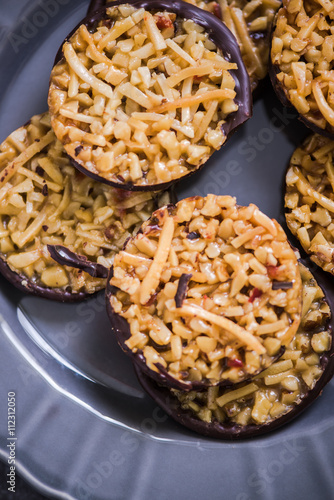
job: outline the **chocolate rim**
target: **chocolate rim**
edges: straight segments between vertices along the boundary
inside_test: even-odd
[[[159,372],[154,371],[147,366],[142,350],[139,349],[135,354],[125,343],[131,336],[129,324],[125,318],[115,312],[110,302],[110,297],[119,290],[109,282],[113,276],[113,265],[109,271],[105,292],[107,313],[109,318],[112,333],[115,335],[119,345],[125,354],[131,358],[135,365],[138,365],[138,369],[151,379],[164,386],[186,391],[196,390],[201,391],[212,385],[208,382],[203,381],[183,382],[172,377],[165,368],[159,364],[155,364]],[[238,382],[232,382],[228,378],[215,385],[222,387],[236,387],[240,384],[246,382],[269,367],[264,367],[254,374],[251,375]],[[271,364],[278,360],[284,353],[286,347],[282,347],[275,356],[272,356],[273,360]],[[175,209],[175,204],[171,203],[166,207],[170,210]],[[125,249],[128,239],[124,244],[123,249]],[[141,227],[137,233],[141,233]]]
[[[195,417],[191,411],[182,409],[178,400],[166,387],[159,386],[156,382],[140,369],[138,365],[134,364],[135,372],[139,381],[143,388],[164,411],[177,422],[194,431],[205,436],[215,438],[227,440],[237,440],[257,437],[275,430],[291,421],[298,416],[321,394],[323,389],[334,375],[334,318],[332,314],[326,323],[331,332],[332,338],[332,344],[330,350],[324,353],[321,357],[321,365],[324,371],[320,378],[315,385],[300,402],[292,410],[278,418],[264,424],[250,424],[245,426],[241,426],[237,424],[224,424],[216,421],[211,423],[206,423]],[[324,293],[331,310],[334,311],[334,285],[332,281],[322,270],[317,269],[311,271]],[[308,262],[304,258],[298,260],[308,268]]]
[[[73,293],[65,289],[45,287],[33,282],[26,276],[12,270],[2,256],[0,256],[0,273],[12,284],[22,292],[59,302],[76,302],[81,301],[92,295],[84,292]]]
[[[237,41],[232,33],[223,22],[212,14],[180,0],[142,0],[131,0],[126,1],[118,0],[107,4],[82,20],[63,41],[55,59],[54,66],[63,59],[62,45],[69,40],[79,27],[83,24],[90,30],[94,28],[98,22],[106,17],[106,10],[111,7],[126,4],[130,4],[137,8],[144,8],[148,10],[159,10],[164,9],[175,13],[180,16],[194,21],[205,29],[209,33],[209,37],[222,51],[227,60],[237,62],[238,68],[230,71],[235,81],[236,101],[239,107],[237,111],[231,114],[222,128],[226,136],[224,146],[231,135],[246,121],[252,116],[252,96],[249,77],[241,55]],[[70,156],[71,162],[79,171],[96,180],[117,188],[133,191],[158,191],[166,189],[170,186],[192,175],[206,165],[215,152],[214,152],[207,161],[197,166],[185,175],[181,177],[168,182],[148,185],[136,185],[131,182],[121,183],[108,180],[98,174],[91,172]]]
[[[272,86],[277,96],[280,101],[284,106],[295,110],[296,115],[301,122],[307,127],[314,132],[334,140],[334,132],[332,133],[317,126],[310,121],[298,112],[289,99],[287,95],[284,87],[278,79],[277,74],[281,72],[278,64],[272,63],[271,54],[273,36],[276,26],[278,12],[274,18],[272,26],[272,30],[270,38],[269,62],[268,67],[268,72]]]
[[[106,1],[104,0],[91,0],[87,11],[87,15],[89,15],[102,8],[106,3]]]
[[[115,294],[118,289],[109,284],[113,274],[113,268],[111,268],[107,281],[106,292],[106,306],[112,332],[116,337],[119,345],[125,354],[127,354],[137,366],[139,371],[143,373],[150,379],[164,386],[186,391],[197,390],[199,391],[204,390],[212,385],[208,382],[204,381],[183,382],[174,378],[168,372],[162,365],[158,364],[156,366],[160,372],[154,371],[148,367],[142,350],[138,350],[135,354],[125,343],[131,336],[129,325],[127,320],[114,311],[110,303],[110,297]],[[222,387],[236,387],[240,384],[249,381],[255,375],[251,375],[238,382],[233,382],[228,379],[222,381],[215,385]],[[283,346],[277,355],[273,359],[273,363],[282,356],[285,350]],[[256,374],[257,375],[268,367],[260,369]]]

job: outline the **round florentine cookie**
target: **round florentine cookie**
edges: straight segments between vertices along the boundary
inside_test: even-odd
[[[157,207],[153,195],[149,193],[141,193],[135,194],[111,188],[84,176],[73,167],[61,144],[56,138],[50,126],[49,113],[33,117],[28,123],[11,134],[0,146],[0,272],[14,284],[23,290],[57,300],[72,300],[81,299],[87,294],[93,293],[105,287],[106,280],[95,278],[81,271],[57,265],[50,256],[46,245],[63,245],[90,260],[109,268],[112,264],[115,253],[121,249],[125,241]],[[167,193],[162,199],[165,203],[170,199]]]
[[[281,0],[220,0],[216,1],[190,0],[185,0],[212,13],[222,20],[234,35],[237,39],[246,68],[250,78],[252,91],[256,89],[260,80],[262,80],[267,75],[270,43],[269,43],[273,20],[276,13],[282,4]]]
[[[266,368],[280,356],[295,334],[300,323],[301,305],[301,281],[297,260],[284,232],[277,222],[267,217],[254,205],[239,207],[233,197],[209,195],[205,198],[197,197],[182,200],[178,204],[159,209],[141,228],[135,237],[129,239],[124,248],[115,258],[107,299],[112,326],[122,348],[152,377],[171,386],[188,390],[192,388],[218,384],[229,385],[245,380]]]
[[[205,163],[210,156],[224,144],[229,134],[251,116],[251,96],[249,79],[237,43],[229,30],[211,15],[183,2],[138,2],[131,4],[108,7],[84,21],[63,46],[63,57],[52,70],[49,94],[49,104],[53,129],[77,167],[88,175],[117,187],[134,190],[158,190],[192,173]]]
[[[334,225],[333,221],[334,207],[334,171],[333,162],[334,140],[315,134],[306,139],[302,145],[292,155],[286,177],[286,192],[285,197],[286,219],[289,229],[299,240],[306,252],[310,254],[312,260],[326,271],[334,274]]]
[[[283,356],[270,367],[247,383],[240,384],[236,389],[229,390],[219,387],[211,387],[204,391],[196,391],[184,392],[160,386],[136,367],[136,373],[143,387],[158,404],[174,419],[192,430],[208,436],[225,439],[248,438],[271,431],[288,422],[295,417],[312,402],[317,398],[325,384],[332,378],[334,366],[332,332],[329,322],[332,313],[322,290],[310,272],[304,265],[300,264],[300,268],[303,285],[303,303],[302,320],[296,335],[287,347]]]
[[[275,89],[283,104],[294,106],[303,122],[317,133],[334,137],[334,83],[332,72],[334,57],[332,37],[332,27],[334,16],[334,2],[317,0],[283,0],[283,6],[276,15],[271,48],[271,62],[270,75]]]

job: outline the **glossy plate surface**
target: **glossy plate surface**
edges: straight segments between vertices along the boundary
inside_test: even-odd
[[[332,499],[334,489],[333,462],[334,456],[334,381],[330,382],[319,399],[304,413],[290,424],[265,437],[233,443],[203,438],[180,426],[166,416],[140,388],[130,363],[111,337],[102,293],[81,304],[61,304],[23,295],[0,277],[1,330],[0,335],[0,459],[8,460],[7,393],[16,391],[17,421],[17,465],[22,474],[43,492],[58,499],[99,500],[170,500],[203,500],[231,500]],[[209,163],[200,173],[177,188],[179,197],[211,193],[236,195],[240,204],[256,203],[265,212],[284,224],[282,191],[285,169],[293,149],[308,132],[289,110],[283,110],[267,82],[254,108],[254,116]],[[0,91],[0,140],[27,121],[32,115],[45,111],[49,76],[55,54],[61,41],[85,14],[88,3],[81,0],[13,0],[0,3]]]

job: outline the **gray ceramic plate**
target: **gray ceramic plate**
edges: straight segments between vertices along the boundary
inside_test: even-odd
[[[0,457],[7,462],[7,393],[16,391],[17,419],[17,466],[23,475],[44,493],[59,499],[98,500],[166,500],[172,498],[179,500],[231,500],[332,499],[334,488],[333,464],[334,454],[334,382],[329,383],[321,397],[300,417],[280,430],[261,438],[231,444],[200,437],[173,422],[145,395],[137,382],[130,363],[111,337],[105,312],[103,294],[77,305],[63,305],[20,294],[1,277],[0,290],[1,331],[0,336]],[[45,110],[49,75],[54,55],[63,38],[84,15],[89,3],[79,0],[0,0],[0,141],[35,114]],[[265,87],[255,106],[253,117],[203,171],[178,189],[179,197],[211,192],[236,195],[240,204],[257,203],[262,210],[282,222],[282,186],[285,166],[294,147],[305,134],[305,129],[277,102],[270,88]]]

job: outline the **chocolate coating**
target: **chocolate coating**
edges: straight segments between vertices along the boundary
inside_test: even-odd
[[[61,265],[63,265],[83,270],[91,276],[97,278],[107,278],[108,274],[108,269],[102,265],[94,262],[89,261],[86,257],[75,253],[71,251],[65,247],[61,245],[47,245],[48,250],[52,258]]]
[[[106,1],[104,0],[91,0],[87,11],[87,15],[89,15],[98,10],[102,8],[106,3]]]
[[[167,388],[159,385],[135,364],[135,371],[139,381],[144,389],[166,412],[172,418],[186,427],[200,434],[210,437],[228,440],[234,440],[252,438],[271,432],[288,423],[302,413],[321,393],[326,384],[330,381],[334,374],[334,340],[333,336],[334,326],[334,320],[333,316],[328,321],[328,325],[332,335],[332,344],[330,350],[325,353],[321,356],[321,365],[324,370],[322,375],[313,388],[307,394],[296,407],[287,413],[268,423],[257,425],[254,424],[243,426],[233,423],[226,424],[215,421],[210,423],[206,423],[195,417],[193,413],[188,410],[182,409],[179,401]],[[325,294],[326,299],[329,305],[331,310],[334,310],[334,282],[320,269],[312,270],[312,273]],[[308,268],[309,262],[303,259],[299,260]]]
[[[90,294],[84,292],[80,292],[75,294],[65,289],[61,289],[45,287],[34,282],[24,275],[11,270],[7,263],[6,263],[0,255],[0,273],[11,283],[22,292],[27,293],[44,298],[60,302],[76,302],[81,301],[90,296]]]
[[[231,31],[217,18],[212,14],[180,0],[169,1],[165,0],[131,0],[127,1],[117,0],[117,1],[109,3],[97,11],[83,19],[66,38],[62,44],[57,54],[54,65],[56,64],[63,58],[62,47],[65,42],[67,42],[83,23],[89,30],[93,30],[99,21],[107,17],[106,12],[107,8],[127,3],[132,5],[137,8],[144,8],[151,11],[164,9],[168,11],[176,13],[180,17],[191,19],[202,27],[209,33],[209,37],[221,50],[228,61],[237,62],[238,69],[230,71],[236,83],[235,87],[236,95],[235,101],[238,105],[238,110],[230,115],[222,127],[227,139],[246,121],[252,116],[252,97],[249,77],[244,64],[237,41]],[[108,180],[97,174],[91,172],[80,164],[73,158],[71,160],[72,164],[83,173],[96,180],[112,186],[130,191],[154,191],[167,189],[171,185],[191,175],[203,167],[206,163],[197,166],[191,171],[183,177],[168,182],[141,186],[133,185],[133,183],[120,183]]]

